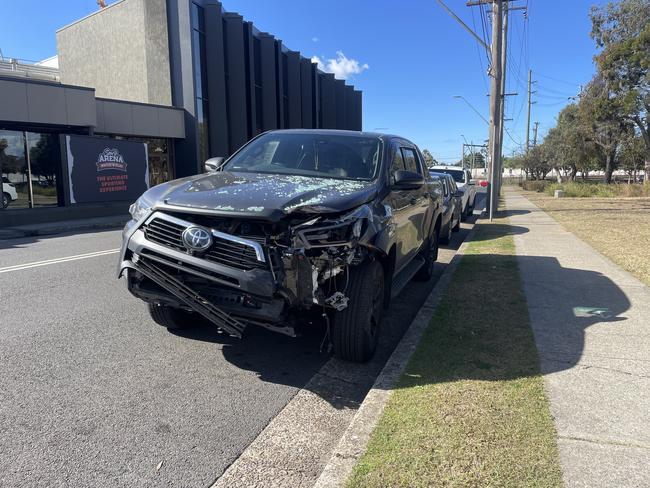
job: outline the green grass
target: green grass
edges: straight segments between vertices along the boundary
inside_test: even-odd
[[[605,198],[628,197],[650,197],[650,185],[638,184],[614,183],[610,184],[600,183],[567,182],[562,184],[554,183],[546,186],[544,191],[552,197],[554,194],[555,190],[564,190],[566,197],[594,197]]]
[[[508,233],[507,219],[497,219],[493,224],[481,223],[467,253],[462,259],[445,294],[371,438],[367,451],[361,458],[348,482],[349,487],[491,486],[527,487],[553,487],[562,485],[555,430],[539,369],[539,360],[529,322],[526,302],[522,291],[512,238]]]

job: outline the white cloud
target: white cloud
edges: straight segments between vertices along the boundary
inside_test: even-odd
[[[319,40],[319,38],[317,37],[312,37],[312,42],[318,42]]]
[[[324,72],[333,73],[337,79],[345,80],[349,78],[350,76],[359,74],[370,68],[367,63],[362,64],[357,60],[346,57],[342,51],[337,51],[336,58],[322,59],[318,56],[314,56],[310,59],[319,66],[317,67]]]

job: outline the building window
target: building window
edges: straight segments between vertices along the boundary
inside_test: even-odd
[[[261,133],[263,130],[263,105],[262,82],[261,48],[261,40],[255,36],[253,41],[254,49],[253,55],[254,57],[254,80],[255,102],[255,124],[257,133]]]
[[[283,128],[290,128],[289,121],[289,110],[288,87],[288,57],[286,53],[282,53],[281,57],[282,71],[282,77],[283,81],[282,86],[282,99],[284,118],[284,123]]]
[[[210,153],[209,146],[208,96],[206,66],[206,49],[204,9],[192,2],[191,7],[192,49],[194,76],[195,102],[195,110],[198,132],[199,157],[202,163],[208,158]]]
[[[59,140],[57,134],[6,130],[0,130],[0,169],[2,196],[2,202],[0,208],[29,208],[59,205],[59,194],[58,187],[61,164]]]

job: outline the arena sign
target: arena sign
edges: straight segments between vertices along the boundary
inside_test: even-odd
[[[70,203],[82,203],[120,201],[135,201],[148,187],[149,178],[147,144],[138,142],[106,138],[72,135],[65,135],[70,194]]]

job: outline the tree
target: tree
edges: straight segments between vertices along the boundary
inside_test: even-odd
[[[551,167],[557,171],[558,182],[562,183],[562,174],[574,181],[580,168],[584,171],[584,161],[589,160],[589,144],[580,123],[579,107],[573,103],[563,108],[559,115],[556,126],[549,131],[542,144],[545,156]]]
[[[544,180],[551,169],[550,166],[545,158],[544,152],[541,146],[533,146],[523,157],[523,164],[527,177],[530,175],[534,180]]]
[[[580,126],[586,142],[592,142],[604,170],[606,183],[610,183],[618,162],[617,157],[620,144],[626,133],[629,129],[629,125],[621,115],[621,109],[620,100],[613,96],[609,88],[608,82],[597,74],[588,85],[581,95],[578,107]]]
[[[625,170],[629,177],[627,182],[636,181],[638,172],[644,168],[645,158],[645,144],[642,137],[633,132],[624,139],[621,147],[620,160],[620,165],[623,170]]]
[[[30,148],[30,155],[32,174],[44,177],[50,186],[54,186],[56,175],[58,170],[60,157],[58,144],[55,137],[47,134],[40,134],[40,138],[34,146]]]
[[[422,154],[424,158],[425,164],[429,167],[433,166],[435,164],[435,160],[432,155],[428,149],[423,149]]]
[[[617,99],[620,115],[635,124],[640,132],[645,147],[644,154],[645,162],[646,182],[649,182],[650,167],[650,0],[621,0],[615,3],[611,2],[601,7],[592,7],[591,14],[592,27],[591,36],[602,51],[596,58],[600,74],[607,84],[613,97]]]
[[[465,154],[462,162],[459,161],[458,165],[467,168],[485,168],[485,157],[483,153],[475,151],[472,158],[472,152]]]

